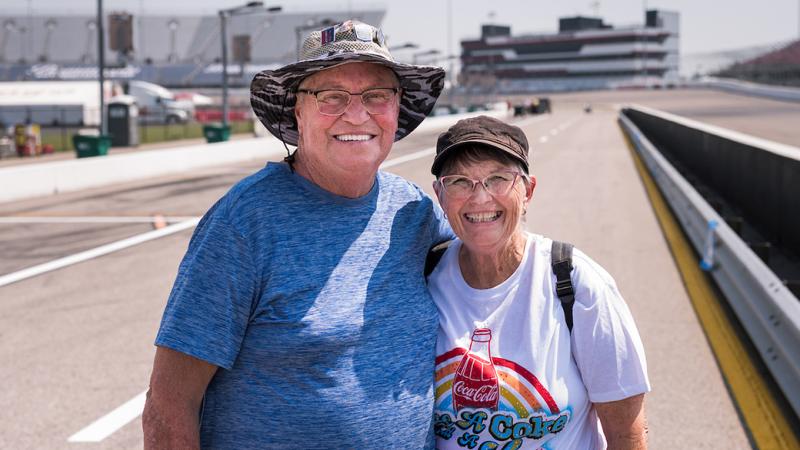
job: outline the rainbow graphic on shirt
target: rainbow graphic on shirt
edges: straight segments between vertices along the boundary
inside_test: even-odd
[[[512,443],[510,448],[519,448],[529,441],[535,449],[563,430],[569,421],[571,412],[561,410],[548,391],[533,374],[524,367],[508,359],[490,356],[491,363],[483,361],[483,365],[491,365],[495,368],[490,371],[483,370],[496,380],[496,391],[484,396],[492,400],[492,407],[459,407],[453,393],[461,389],[456,385],[459,371],[464,371],[463,360],[470,358],[468,349],[456,347],[436,357],[435,388],[435,433],[439,439],[456,440],[459,447],[472,448],[479,444],[488,443],[486,448],[498,448],[505,443]],[[473,368],[469,369],[474,373],[479,370]]]
[[[559,414],[559,408],[548,391],[539,381],[536,376],[523,367],[509,360],[503,358],[491,357],[496,370],[500,387],[500,398],[498,410],[513,412],[520,418],[525,418],[543,410],[549,414]],[[449,410],[455,415],[452,396],[453,378],[463,356],[467,353],[467,349],[457,347],[437,357],[436,362],[435,382],[436,390],[436,410]]]

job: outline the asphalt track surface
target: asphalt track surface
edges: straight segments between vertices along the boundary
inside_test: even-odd
[[[529,230],[573,243],[603,265],[616,279],[634,314],[645,344],[653,389],[647,400],[651,448],[752,448],[691,305],[616,122],[615,106],[635,102],[779,142],[800,147],[800,105],[708,91],[675,91],[579,93],[553,96],[554,114],[515,121],[525,130],[533,148],[533,171],[539,182],[526,224]],[[27,449],[138,449],[142,447],[141,423],[136,409],[148,382],[154,351],[152,344],[168,293],[191,234],[189,229],[8,285],[0,287],[0,388],[0,448]],[[0,276],[154,230],[147,218],[162,216],[179,221],[202,215],[234,182],[258,170],[263,164],[242,164],[32,200],[0,204],[0,255]],[[431,192],[430,155],[388,167]],[[396,145],[387,162],[433,147],[437,133],[413,134]],[[585,103],[593,104],[592,114],[582,112]],[[94,439],[100,442],[68,442]],[[28,218],[10,223],[9,218]]]

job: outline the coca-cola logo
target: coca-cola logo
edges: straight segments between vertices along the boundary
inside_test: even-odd
[[[455,394],[464,397],[466,400],[479,403],[493,403],[498,399],[499,391],[498,387],[496,383],[482,385],[476,388],[468,386],[464,381],[457,381],[454,385],[454,390]]]

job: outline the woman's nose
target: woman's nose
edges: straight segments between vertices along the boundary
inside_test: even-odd
[[[480,183],[476,183],[473,189],[472,194],[470,197],[471,201],[480,202],[493,199],[491,195],[483,184],[484,183],[478,182]]]

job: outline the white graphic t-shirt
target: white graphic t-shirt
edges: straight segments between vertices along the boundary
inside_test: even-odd
[[[551,266],[551,239],[527,233],[527,243],[521,264],[509,279],[492,289],[474,289],[467,285],[460,272],[458,258],[461,242],[457,241],[449,247],[429,279],[430,289],[439,311],[440,323],[437,342],[435,424],[438,449],[604,449],[606,445],[596,413],[590,404],[618,400],[650,391],[643,346],[629,310],[610,275],[580,251],[574,250],[572,279],[576,294],[573,311],[574,325],[571,335],[566,325],[560,300],[555,293],[555,278]]]

